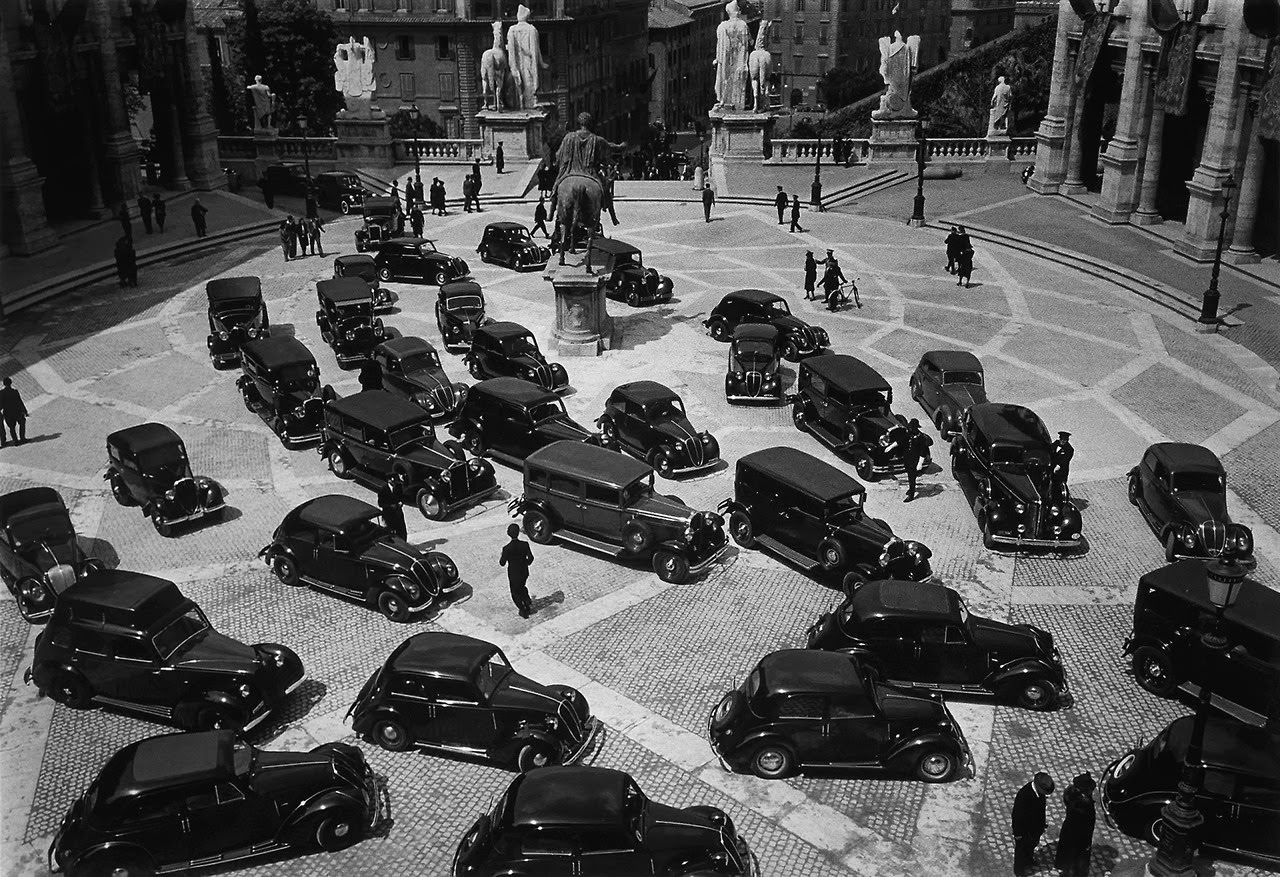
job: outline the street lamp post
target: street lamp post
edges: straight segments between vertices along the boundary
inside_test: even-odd
[[[306,206],[305,211],[308,218],[314,219],[318,218],[318,212],[309,163],[309,145],[307,137],[308,120],[307,116],[298,116],[298,123],[302,134],[303,148],[304,168],[306,179],[305,200]]]
[[[1220,298],[1219,287],[1219,279],[1226,228],[1230,213],[1231,192],[1236,186],[1234,179],[1229,175],[1221,185],[1223,196],[1223,206],[1220,216],[1220,227],[1209,286],[1203,296],[1201,313],[1198,322],[1207,325],[1215,325],[1218,321],[1218,309]]]
[[[925,134],[928,123],[923,119],[919,119],[917,127],[917,192],[914,199],[913,214],[909,221],[910,225],[914,227],[923,226],[926,222],[924,210],[926,198],[923,191],[924,175],[925,166],[927,161],[927,143]]]
[[[414,199],[416,199],[417,188],[421,186],[420,161],[420,152],[418,143],[422,114],[415,102],[408,111],[408,115],[413,125],[414,132],[413,141],[413,146],[415,173]]]

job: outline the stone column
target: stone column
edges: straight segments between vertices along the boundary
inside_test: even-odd
[[[480,108],[479,96],[477,92],[477,83],[479,64],[474,45],[475,34],[464,34],[457,41],[458,98],[459,112],[462,123],[462,137],[468,139],[477,139],[481,136],[479,123],[475,117]]]
[[[1060,0],[1059,6],[1050,94],[1047,111],[1037,132],[1037,145],[1034,174],[1029,183],[1031,189],[1042,194],[1057,194],[1066,176],[1067,122],[1071,111],[1073,60],[1069,55],[1069,31],[1074,27],[1079,27],[1081,21],[1074,13],[1068,0]]]
[[[177,190],[186,190],[190,188],[190,181],[187,176],[184,148],[181,127],[181,118],[175,84],[171,81],[166,90],[168,121],[168,131],[170,142],[170,186]]]
[[[1252,263],[1261,261],[1255,250],[1253,239],[1262,184],[1263,171],[1266,158],[1262,139],[1255,135],[1251,125],[1246,141],[1247,147],[1243,176],[1238,194],[1239,198],[1235,212],[1235,223],[1229,250],[1224,254],[1224,260],[1233,264]]]
[[[1082,125],[1088,90],[1087,84],[1082,86],[1073,103],[1069,135],[1065,141],[1066,155],[1066,166],[1065,179],[1061,186],[1061,192],[1068,194],[1084,193],[1087,188],[1083,179],[1083,157],[1084,151],[1081,146]]]
[[[187,86],[182,95],[185,112],[182,116],[182,125],[189,151],[188,165],[193,187],[202,190],[225,188],[227,184],[226,176],[222,172],[218,156],[216,124],[208,110],[207,89],[202,67],[207,51],[204,40],[199,39],[195,29],[193,8],[195,4],[189,1],[186,5],[186,18],[184,30],[184,77]]]
[[[1100,200],[1093,211],[1094,215],[1110,223],[1117,224],[1127,222],[1137,203],[1138,171],[1140,147],[1139,138],[1149,112],[1149,90],[1144,72],[1142,41],[1147,25],[1148,10],[1144,2],[1129,3],[1128,36],[1122,90],[1116,130],[1102,159],[1105,170]]]
[[[28,255],[59,246],[58,237],[48,225],[42,191],[44,179],[26,153],[25,138],[13,80],[6,30],[0,26],[0,141],[3,145],[3,154],[0,158],[0,227],[3,231],[3,243],[14,255]]]
[[[132,204],[136,199],[139,188],[139,160],[137,144],[131,133],[125,102],[111,15],[112,0],[93,0],[93,13],[99,44],[99,55],[105,91],[107,126],[105,141],[106,166],[105,172],[110,184],[110,189],[123,203]]]
[[[1138,174],[1139,180],[1138,207],[1129,220],[1138,225],[1160,224],[1163,220],[1156,209],[1156,203],[1162,155],[1163,129],[1165,118],[1164,111],[1154,106],[1154,95],[1156,84],[1157,60],[1153,57],[1146,57],[1144,61],[1144,87],[1147,91],[1146,100],[1149,110],[1142,139],[1142,157]]]

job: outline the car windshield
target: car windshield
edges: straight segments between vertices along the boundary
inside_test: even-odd
[[[197,606],[191,606],[185,613],[172,621],[152,637],[153,644],[162,659],[169,660],[205,636],[211,628],[203,612]]]
[[[652,471],[625,486],[622,491],[622,504],[627,507],[642,498],[651,495],[653,491],[653,475]]]
[[[887,414],[889,406],[887,399],[881,391],[858,391],[851,394],[850,403],[852,408],[867,411],[876,411]]]
[[[137,459],[138,469],[143,472],[156,472],[163,470],[179,469],[186,464],[186,455],[181,445],[174,443],[147,449],[138,454]]]
[[[280,367],[275,372],[275,384],[283,389],[312,389],[318,382],[317,370],[313,363],[295,363]]]
[[[483,695],[487,699],[498,689],[507,675],[513,672],[511,666],[501,651],[495,651],[479,667],[472,681],[476,687]]]
[[[1219,474],[1199,472],[1180,472],[1173,475],[1172,488],[1174,492],[1189,492],[1220,493],[1225,492],[1225,476]]]
[[[770,316],[787,316],[791,314],[789,306],[785,300],[770,301],[766,306],[766,310]]]
[[[753,340],[741,340],[735,343],[735,352],[739,359],[743,360],[766,361],[774,357],[774,347],[767,342],[751,339]]]
[[[479,296],[469,295],[460,295],[458,296],[452,296],[447,299],[447,308],[451,311],[473,311],[483,309],[484,305],[483,301]]]
[[[345,538],[350,548],[357,551],[362,549],[370,543],[387,534],[386,530],[369,517],[351,524],[345,534]]]
[[[353,175],[342,175],[340,176],[331,176],[330,179],[333,179],[336,185],[349,188],[359,188],[357,178]]]
[[[746,694],[748,699],[753,700],[759,695],[763,687],[763,672],[758,666],[749,676],[746,685]]]
[[[408,445],[415,443],[421,443],[427,445],[435,444],[435,429],[428,423],[416,423],[408,426],[393,430],[388,433],[389,446],[398,451]]]
[[[441,368],[438,354],[434,351],[424,351],[402,358],[400,361],[403,371],[409,373],[420,371],[437,370]]]
[[[20,515],[10,521],[7,529],[15,546],[20,546],[42,542],[53,543],[62,543],[70,541],[74,538],[74,530],[67,515],[59,509],[48,510]]]
[[[1032,470],[1049,467],[1049,452],[1045,448],[1002,445],[993,445],[991,451],[991,458],[993,466],[1012,471],[1027,470],[1030,475]]]
[[[539,403],[531,407],[529,411],[529,416],[533,422],[538,423],[566,415],[566,411],[563,403],[560,399],[554,399]]]
[[[537,343],[531,334],[507,338],[503,344],[503,350],[508,356],[539,352],[538,351]]]
[[[633,265],[638,267],[642,267],[641,257],[639,253],[622,253],[614,256],[614,264],[615,268]]]
[[[970,613],[963,598],[957,598],[959,613],[959,617],[962,625],[968,626],[970,617]]]
[[[419,245],[417,249],[420,254],[427,254],[439,252],[433,241],[424,241]]]
[[[945,374],[943,379],[943,383],[948,385],[955,384],[972,384],[981,385],[983,381],[981,373],[970,371],[952,371]]]
[[[259,301],[255,298],[241,298],[219,301],[214,309],[215,315],[225,323],[237,325],[249,319],[257,313],[259,306]]]
[[[851,514],[855,516],[862,514],[865,496],[860,493],[853,493],[837,498],[828,502],[828,514],[832,517]]]
[[[682,401],[676,397],[651,403],[646,408],[646,414],[649,420],[656,421],[684,418],[686,414]]]
[[[361,300],[335,303],[338,318],[342,320],[362,319],[372,315],[373,311],[373,305],[371,300]]]
[[[506,232],[506,241],[510,243],[532,243],[532,237],[526,229],[513,229]]]

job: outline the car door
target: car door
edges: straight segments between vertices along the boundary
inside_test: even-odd
[[[151,641],[140,638],[116,636],[111,638],[109,648],[111,657],[100,666],[104,679],[101,693],[131,701],[168,707],[177,703],[185,693],[188,681],[163,662]]]
[[[1240,773],[1237,794],[1229,803],[1227,816],[1235,843],[1234,849],[1280,859],[1280,831],[1275,830],[1280,823],[1280,780]]]
[[[794,550],[804,550],[800,547],[806,544],[809,538],[803,531],[806,519],[797,507],[799,498],[793,489],[782,485],[776,485],[773,490],[772,502],[766,503],[772,510],[772,524],[769,534],[785,546]],[[806,556],[813,558],[813,551],[805,551]]]
[[[388,477],[396,458],[389,445],[387,435],[382,431],[374,428],[367,424],[362,424],[363,440],[361,447],[363,458],[363,467],[371,474],[384,479]]]
[[[410,733],[411,738],[423,744],[438,745],[443,743],[442,733],[436,721],[436,680],[407,673],[394,673],[388,682],[388,699]]]
[[[169,789],[146,792],[128,798],[113,806],[110,817],[113,839],[127,846],[135,845],[147,851],[156,865],[163,866],[189,862],[191,858],[186,842],[188,835],[184,823],[184,789]]]
[[[768,703],[774,718],[773,729],[793,747],[798,762],[803,765],[821,765],[829,763],[830,749],[825,732],[825,697],[821,695],[797,693],[776,696]]]
[[[1153,476],[1148,487],[1144,492],[1150,512],[1159,522],[1164,523],[1171,521],[1175,506],[1173,501],[1172,490],[1172,474],[1163,461],[1156,459],[1152,468]]]
[[[986,675],[986,652],[975,645],[961,625],[941,621],[925,621],[919,625],[914,651],[917,656],[915,666],[917,675],[914,681],[927,687],[955,688],[970,687],[979,683]]]
[[[619,539],[622,527],[623,514],[619,490],[611,486],[588,482],[584,483],[584,494],[581,501],[582,515],[582,529],[589,533],[615,541]]]
[[[511,455],[521,459],[525,458],[543,444],[536,431],[528,412],[518,405],[507,403],[500,403],[490,409],[485,427],[485,438],[490,444]]]
[[[354,598],[363,599],[367,586],[368,572],[361,558],[350,552],[342,535],[320,530],[313,548],[312,577],[326,588],[339,591]]]
[[[888,740],[888,726],[866,695],[850,693],[843,695],[834,695],[829,698],[824,740],[829,762],[834,765],[855,765],[878,764]]]
[[[370,358],[378,365],[382,379],[383,389],[390,391],[402,396],[408,396],[408,383],[404,377],[402,365],[399,360],[388,356],[382,351]]]
[[[585,826],[580,834],[579,873],[582,877],[627,877],[631,875],[647,875],[655,873],[653,860],[643,847],[638,833],[626,826],[602,825]]]
[[[183,804],[183,818],[187,844],[192,861],[218,855],[230,855],[273,838],[279,825],[279,815],[273,802],[228,781],[221,781],[188,788]]]
[[[911,682],[920,676],[914,649],[918,625],[894,619],[880,618],[870,618],[846,629],[847,635],[864,643],[874,657],[873,663],[882,673],[886,680],[898,682]]]
[[[921,383],[921,394],[925,409],[932,415],[943,400],[942,393],[943,372],[933,363],[925,363]]]
[[[537,877],[578,877],[579,858],[578,853],[579,842],[576,829],[564,826],[547,825],[536,828],[524,827],[511,830],[515,841],[510,857],[500,865],[496,873],[502,873],[502,866],[509,865],[512,869],[507,873],[537,875]]]
[[[637,452],[643,455],[651,443],[656,443],[659,437],[646,418],[643,406],[631,400],[626,400],[621,407],[621,415],[617,421],[619,438],[627,445]]]
[[[483,702],[479,692],[468,681],[442,679],[435,682],[435,725],[442,744],[486,751],[493,745],[497,728],[495,714],[489,706]]]
[[[565,527],[575,531],[584,529],[586,517],[586,508],[583,491],[584,485],[582,480],[553,472],[549,472],[548,497],[555,513]]]

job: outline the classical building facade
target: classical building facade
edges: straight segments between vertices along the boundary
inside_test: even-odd
[[[4,242],[11,254],[28,254],[58,245],[49,223],[100,215],[136,198],[140,183],[139,150],[130,115],[143,103],[150,106],[154,156],[160,167],[160,185],[176,189],[210,189],[226,184],[217,161],[216,129],[208,113],[207,87],[201,72],[201,47],[195,37],[191,6],[184,0],[85,0],[76,3],[51,0],[24,0],[0,5],[0,123],[4,155],[0,170]]]
[[[1013,30],[1015,21],[1015,0],[950,0],[950,56],[957,56]]]
[[[1040,129],[1032,188],[1043,193],[1100,191],[1095,214],[1109,223],[1182,223],[1175,249],[1201,262],[1214,257],[1225,194],[1231,191],[1231,218],[1227,228],[1228,260],[1249,261],[1280,249],[1280,72],[1280,52],[1272,51],[1271,70],[1267,69],[1269,35],[1252,33],[1244,15],[1244,0],[1209,0],[1206,4],[1121,0],[1102,12],[1083,0],[1061,0],[1049,109]]]
[[[723,0],[651,0],[648,13],[649,41],[649,72],[652,77],[649,107],[650,121],[661,121],[671,130],[690,127],[693,120],[706,120],[708,111],[714,103],[714,69],[711,62],[715,55],[716,29],[725,16]]]

